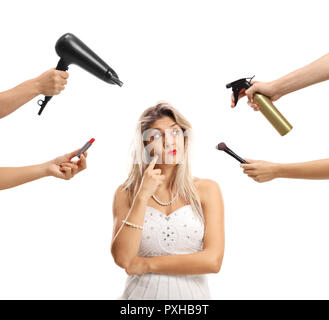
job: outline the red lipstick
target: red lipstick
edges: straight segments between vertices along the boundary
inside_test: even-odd
[[[96,140],[93,138],[87,142],[77,153],[76,156],[80,158],[80,155],[86,151],[93,143]]]
[[[176,149],[171,150],[173,151],[169,151],[169,154],[176,155],[177,151]]]

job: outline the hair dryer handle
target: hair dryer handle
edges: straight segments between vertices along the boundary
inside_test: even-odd
[[[44,100],[40,99],[38,101],[39,106],[41,107],[38,113],[38,115],[41,115],[42,112],[45,107],[50,100],[51,100],[52,96],[45,96]],[[68,70],[68,66],[63,59],[60,59],[56,67],[56,70],[66,71]]]

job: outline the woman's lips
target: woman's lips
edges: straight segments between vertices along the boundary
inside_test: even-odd
[[[177,151],[178,150],[174,149],[168,152],[168,153],[172,155],[176,155]]]

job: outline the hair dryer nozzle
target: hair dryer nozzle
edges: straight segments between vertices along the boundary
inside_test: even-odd
[[[115,84],[119,85],[121,87],[123,85],[123,81],[122,83],[118,78],[114,78],[113,76],[112,81],[116,83]]]
[[[103,80],[108,83],[112,84],[116,84],[121,87],[123,84],[123,82],[119,79],[117,75],[114,71],[113,69],[109,69],[105,75],[104,79]]]

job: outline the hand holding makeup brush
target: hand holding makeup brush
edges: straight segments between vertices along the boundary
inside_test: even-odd
[[[247,164],[240,163],[240,167],[244,169],[243,172],[249,176],[251,178],[260,183],[269,181],[279,177],[279,164],[261,160],[257,160],[247,159],[245,160],[249,163]]]
[[[318,180],[323,179],[329,179],[329,159],[323,159],[297,163],[275,163],[266,161],[258,160],[246,159],[250,164],[243,164],[239,165],[245,170],[243,172],[253,179],[257,182],[264,182],[272,180],[276,178],[283,178],[306,179]]]

